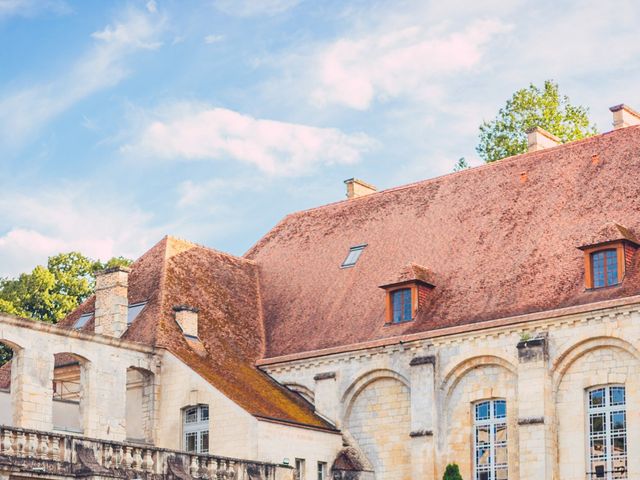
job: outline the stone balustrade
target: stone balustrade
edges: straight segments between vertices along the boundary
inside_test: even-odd
[[[192,479],[213,480],[293,480],[293,470],[289,467],[202,454],[191,454],[138,444],[90,439],[84,437],[60,433],[23,429],[0,425],[0,475],[17,475],[35,478],[57,476],[71,478],[91,476],[96,477],[126,478],[137,480],[188,480]]]

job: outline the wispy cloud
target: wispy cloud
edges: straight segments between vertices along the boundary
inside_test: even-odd
[[[150,15],[134,9],[127,9],[119,20],[92,34],[95,43],[82,58],[77,61],[69,68],[67,73],[45,83],[7,94],[0,94],[0,140],[4,140],[5,144],[19,145],[31,134],[51,120],[85,98],[99,91],[116,85],[130,73],[125,59],[136,51],[155,49],[161,45],[159,37],[164,21],[157,15]]]
[[[209,34],[204,37],[204,43],[207,44],[211,44],[218,43],[224,40],[225,37],[223,35]]]
[[[162,229],[152,226],[152,216],[131,204],[130,199],[100,193],[96,186],[85,182],[73,182],[42,189],[32,189],[27,195],[18,191],[5,192],[0,198],[0,223],[13,226],[0,235],[0,276],[13,275],[30,269],[38,263],[44,263],[48,256],[65,251],[78,250],[94,258],[107,259],[115,255],[137,256],[162,236]]]
[[[351,164],[360,161],[362,153],[374,147],[376,142],[363,133],[347,134],[332,128],[321,128],[266,119],[259,119],[230,110],[191,103],[179,103],[164,108],[155,113],[154,118],[145,125],[137,138],[123,148],[124,152],[132,155],[159,159],[236,161],[252,165],[271,175],[295,175],[305,173],[320,165]]]
[[[71,12],[71,8],[64,0],[0,0],[0,19],[15,16],[31,17],[39,14],[43,12],[50,11],[59,14],[66,14]]]
[[[230,15],[245,17],[261,15],[274,15],[282,13],[293,8],[300,3],[301,0],[217,0],[214,5],[221,11]]]
[[[375,102],[401,97],[424,99],[439,98],[443,79],[450,75],[468,71],[481,63],[486,45],[494,36],[507,30],[508,26],[497,20],[475,21],[461,31],[447,32],[440,28],[426,28],[422,26],[412,26],[382,33],[376,33],[357,38],[342,38],[322,48],[311,61],[312,65],[305,67],[314,74],[310,87],[310,98],[313,104],[321,107],[331,104],[338,104],[360,110],[368,109]]]

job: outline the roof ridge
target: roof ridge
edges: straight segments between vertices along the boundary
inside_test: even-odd
[[[338,205],[362,201],[373,197],[391,193],[439,181],[446,178],[468,174],[490,168],[496,168],[500,165],[509,164],[519,161],[524,157],[530,158],[541,155],[544,155],[553,150],[566,149],[573,148],[584,143],[598,140],[607,135],[616,134],[634,129],[640,129],[640,124],[631,126],[594,135],[584,138],[560,144],[556,146],[533,152],[527,152],[503,158],[498,160],[455,172],[450,172],[433,177],[385,189],[368,194],[361,197],[340,200],[290,213],[283,219]]]
[[[201,248],[220,255],[226,257],[238,260],[242,260],[253,264],[257,264],[254,260],[241,256],[237,256],[227,252],[222,251],[212,247],[196,242],[172,235],[164,235],[168,240],[175,241]]]

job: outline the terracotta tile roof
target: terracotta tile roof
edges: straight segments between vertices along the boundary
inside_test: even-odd
[[[640,255],[636,255],[621,287],[585,291],[583,252],[577,248],[611,222],[625,227],[617,232],[627,238],[640,235],[640,183],[636,178],[640,168],[640,127],[629,127],[561,146],[505,159],[498,162],[433,179],[289,215],[276,226],[245,255],[259,265],[268,358],[288,354],[357,343],[511,316],[640,294]],[[385,292],[379,287],[410,263],[422,266],[436,275],[435,288],[429,292],[430,302],[414,322],[385,326]],[[353,268],[339,268],[351,246],[367,243],[366,250]]]
[[[129,304],[147,302],[146,306],[125,333],[123,338],[167,349],[183,361],[229,398],[253,415],[321,428],[332,428],[324,420],[314,414],[312,407],[299,396],[276,382],[256,367],[256,361],[263,356],[265,349],[256,264],[250,260],[229,255],[198,245],[170,237],[166,237],[133,264],[129,279]],[[187,305],[199,309],[198,326],[198,341],[186,338],[175,320],[173,309],[175,305]],[[71,328],[79,316],[94,309],[93,296],[58,325],[64,328]],[[93,331],[93,319],[82,330]]]
[[[412,263],[406,266],[399,272],[391,277],[380,286],[386,287],[408,282],[421,282],[433,286],[435,285],[435,274],[423,266]]]

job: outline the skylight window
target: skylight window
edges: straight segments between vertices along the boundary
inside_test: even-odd
[[[86,313],[81,315],[76,321],[73,327],[75,329],[80,329],[86,325],[89,320],[93,317],[94,313],[90,312],[91,313]]]
[[[146,306],[147,302],[140,302],[142,303],[133,304],[129,305],[128,310],[128,312],[127,325],[131,325],[133,322],[144,308]]]
[[[363,244],[351,247],[348,254],[346,258],[342,263],[341,268],[347,268],[352,267],[355,265],[367,244]]]

